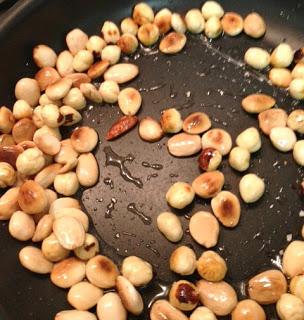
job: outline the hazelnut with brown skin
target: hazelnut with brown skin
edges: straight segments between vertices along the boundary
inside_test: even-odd
[[[204,149],[203,149],[200,155],[198,160],[199,166],[202,170],[207,171],[213,171],[217,169],[221,163],[222,159],[222,155],[221,154],[217,149],[213,148],[206,148]]]
[[[199,294],[197,289],[194,284],[188,281],[184,280],[179,280],[181,281],[174,282],[170,290],[169,296],[169,300],[170,304],[180,310],[185,311],[190,311],[194,309],[197,305],[199,301]]]

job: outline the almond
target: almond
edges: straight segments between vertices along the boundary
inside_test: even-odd
[[[160,43],[159,47],[160,51],[166,54],[174,54],[179,52],[184,48],[187,39],[185,35],[182,33],[171,32],[171,33],[164,37]]]
[[[134,127],[135,127],[138,121],[138,118],[135,116],[124,116],[121,118],[112,125],[108,132],[106,136],[106,140],[110,141],[122,135],[130,130]]]
[[[105,73],[104,76],[105,81],[106,80],[110,80],[114,81],[119,84],[125,83],[132,80],[137,76],[139,72],[139,68],[135,65],[130,63],[122,63],[111,66]]]
[[[75,87],[80,88],[80,85],[83,83],[89,83],[91,82],[91,78],[85,73],[70,73],[72,74],[68,74],[65,78],[72,80],[72,85]]]
[[[249,113],[260,113],[266,110],[270,109],[275,105],[276,101],[275,99],[268,95],[264,94],[251,94],[242,100],[242,106],[245,111]]]
[[[110,64],[109,61],[103,60],[97,62],[90,67],[88,71],[88,75],[91,79],[95,79],[98,78],[103,75],[105,71],[106,71]]]
[[[58,72],[54,68],[50,67],[45,67],[41,69],[36,73],[35,78],[37,81],[41,91],[43,91],[50,85],[54,83],[61,78]]]

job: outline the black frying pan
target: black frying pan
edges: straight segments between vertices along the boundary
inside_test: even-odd
[[[265,17],[268,25],[266,36],[261,40],[255,41],[243,35],[235,38],[223,37],[212,42],[210,48],[200,36],[189,36],[185,50],[180,54],[170,57],[140,50],[135,56],[136,62],[140,67],[141,74],[131,85],[141,89],[144,101],[139,116],[151,115],[158,118],[162,109],[175,105],[184,116],[194,111],[203,110],[212,117],[213,126],[227,129],[234,138],[242,130],[250,126],[257,126],[256,118],[241,111],[240,101],[246,95],[260,90],[277,98],[277,105],[291,111],[296,105],[284,91],[270,86],[261,75],[238,64],[247,48],[256,45],[270,49],[284,39],[296,48],[303,45],[303,30],[304,2],[292,0],[287,2],[282,0],[252,1],[222,0],[225,10],[238,12],[243,15],[255,9]],[[99,183],[94,187],[78,194],[92,219],[92,232],[99,236],[101,243],[101,251],[112,258],[119,264],[125,255],[138,255],[151,262],[154,266],[156,280],[146,288],[141,290],[147,305],[156,294],[161,294],[169,283],[178,278],[168,269],[168,258],[174,247],[156,230],[155,217],[162,211],[169,210],[164,197],[166,191],[171,184],[179,180],[190,182],[199,174],[196,157],[176,159],[168,155],[165,137],[160,143],[150,144],[141,142],[136,130],[110,144],[104,140],[105,133],[119,115],[117,106],[101,105],[84,112],[83,124],[95,127],[100,136],[101,142],[95,153],[100,165],[101,174]],[[268,139],[263,137],[263,149],[253,156],[250,172],[257,173],[266,179],[267,193],[258,203],[251,205],[242,205],[241,223],[233,230],[222,228],[219,243],[216,249],[227,261],[229,268],[227,279],[236,288],[240,300],[246,296],[244,285],[247,279],[265,269],[278,267],[279,251],[287,245],[286,234],[292,234],[293,238],[299,238],[302,221],[298,214],[303,205],[298,193],[298,186],[303,177],[303,171],[294,164],[291,154],[279,154],[271,145]],[[32,46],[46,42],[58,52],[65,47],[65,34],[74,27],[80,27],[89,34],[99,34],[102,23],[105,19],[118,21],[129,14],[136,1],[122,1],[82,0],[66,1],[24,0],[18,2],[0,22],[0,103],[11,107],[14,101],[14,83],[21,77],[34,75],[36,69],[31,58]],[[66,301],[66,292],[55,287],[45,277],[32,274],[22,268],[18,262],[17,253],[25,245],[14,240],[9,236],[6,223],[1,223],[0,238],[1,261],[0,266],[0,319],[52,319],[56,312],[69,307]],[[133,175],[143,181],[143,189],[122,179],[117,167],[105,166],[105,146],[109,146],[120,156],[134,155],[134,161],[125,163]],[[182,13],[192,7],[201,7],[201,1],[194,0],[188,1],[149,1],[155,10],[166,6]],[[241,175],[233,171],[224,160],[221,168],[226,178],[225,188],[238,193],[237,185]],[[178,213],[181,217],[186,231],[188,222],[184,216],[202,209],[210,210],[210,202],[197,199],[191,207]],[[153,224],[144,224],[138,213],[127,208],[130,203],[134,203],[137,210],[152,218]],[[192,246],[199,256],[204,249],[195,244],[186,232],[181,243]],[[112,198],[116,201],[111,219],[104,218]],[[157,170],[143,166],[142,162],[162,164],[163,170]],[[267,308],[268,319],[277,319],[273,305]],[[107,177],[113,180],[114,189],[104,182]],[[139,319],[148,319],[147,314]],[[192,94],[187,97],[188,90]]]

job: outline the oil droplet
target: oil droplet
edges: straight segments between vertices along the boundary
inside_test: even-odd
[[[107,219],[112,218],[112,213],[115,208],[115,204],[117,203],[117,199],[116,198],[112,198],[110,203],[107,205],[107,209],[105,213],[105,218]]]
[[[151,174],[147,176],[147,181],[150,181],[152,179],[150,178],[154,178],[158,177],[158,174],[156,173],[152,174]]]
[[[156,256],[160,257],[160,254],[158,250],[154,248],[149,244],[146,244],[146,248],[147,248],[153,252]]]
[[[113,189],[114,188],[114,184],[113,180],[109,177],[108,177],[103,180],[105,185],[111,186],[110,187],[110,189]]]
[[[152,164],[148,162],[144,161],[143,163],[142,161],[142,166],[147,168],[151,168],[157,170],[161,170],[163,169],[163,165],[155,163],[156,164]]]
[[[136,215],[142,220],[144,224],[149,225],[152,223],[152,218],[146,215],[142,212],[137,209],[135,203],[131,203],[127,206],[127,210],[130,212],[131,212]]]

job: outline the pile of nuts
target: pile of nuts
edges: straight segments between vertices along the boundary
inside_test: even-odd
[[[21,78],[15,86],[16,102],[11,110],[3,105],[0,110],[0,188],[8,188],[0,199],[0,220],[9,220],[9,232],[16,240],[33,242],[42,246],[26,246],[19,253],[19,261],[26,269],[39,274],[49,274],[52,284],[68,290],[67,300],[75,310],[62,311],[55,316],[56,320],[84,319],[97,320],[96,315],[88,310],[95,308],[99,320],[126,320],[128,312],[138,317],[144,310],[143,300],[137,288],[148,284],[153,278],[152,265],[136,256],[125,257],[120,270],[112,260],[101,254],[98,241],[89,231],[89,220],[78,200],[72,197],[81,187],[91,187],[98,182],[99,168],[93,152],[99,139],[95,129],[88,127],[76,127],[69,138],[63,139],[59,127],[77,125],[82,119],[81,110],[85,108],[88,100],[97,103],[117,103],[123,116],[112,125],[105,138],[110,141],[119,137],[139,124],[139,137],[146,142],[158,142],[165,134],[170,135],[167,145],[169,153],[175,157],[189,157],[201,152],[197,163],[203,172],[192,183],[178,182],[171,186],[166,195],[167,202],[172,208],[185,209],[196,197],[210,199],[213,213],[200,211],[192,215],[189,222],[189,233],[195,241],[206,249],[197,260],[194,250],[186,246],[180,246],[172,252],[169,263],[172,271],[182,276],[198,273],[201,279],[195,284],[183,279],[173,283],[167,300],[156,300],[150,310],[150,320],[188,320],[184,312],[191,312],[190,320],[214,320],[218,316],[231,315],[233,320],[252,319],[265,320],[266,316],[261,306],[276,303],[277,312],[281,320],[304,320],[304,241],[292,241],[284,252],[282,271],[272,269],[262,272],[248,281],[248,299],[239,302],[234,288],[224,281],[227,271],[226,261],[217,253],[209,249],[217,245],[221,224],[228,228],[236,228],[241,216],[240,200],[232,192],[222,190],[225,180],[223,173],[218,170],[225,155],[234,171],[244,172],[249,168],[251,155],[261,149],[260,131],[253,127],[246,129],[237,136],[234,148],[231,136],[226,130],[214,128],[208,115],[202,112],[191,113],[184,121],[176,108],[164,109],[159,122],[149,116],[139,120],[136,115],[142,105],[142,97],[137,89],[130,87],[120,90],[119,85],[133,80],[139,73],[139,67],[130,63],[120,63],[121,54],[133,55],[140,44],[151,46],[160,40],[159,49],[163,54],[176,54],[186,46],[186,31],[195,34],[204,33],[210,39],[219,37],[223,32],[232,37],[243,32],[253,38],[260,38],[266,33],[266,23],[258,13],[251,13],[244,19],[237,13],[224,11],[220,4],[214,1],[206,1],[200,9],[190,9],[184,17],[165,8],[155,14],[148,4],[140,3],[135,6],[131,17],[124,18],[119,27],[112,21],[104,22],[100,35],[89,36],[79,29],[71,30],[66,37],[67,49],[57,55],[48,45],[40,44],[33,49],[33,60],[39,68],[34,78]],[[273,108],[277,101],[271,97],[261,93],[250,95],[243,99],[242,106],[247,113],[258,114],[259,127],[264,134],[269,136],[274,147],[283,153],[293,150],[293,156],[297,164],[304,166],[304,141],[297,138],[304,133],[304,111],[298,108],[288,115],[284,109]],[[304,49],[294,52],[288,44],[282,43],[271,54],[260,48],[249,48],[245,55],[245,62],[259,71],[272,64],[269,76],[272,84],[287,88],[294,99],[304,99]],[[245,203],[257,202],[266,191],[263,178],[251,173],[243,176],[239,183],[240,196]],[[172,212],[162,212],[157,219],[157,225],[161,233],[171,242],[179,242],[183,236],[182,223]],[[100,85],[94,82],[102,78]],[[293,71],[287,69],[294,64]]]

